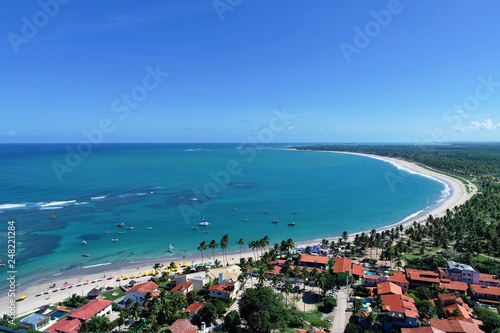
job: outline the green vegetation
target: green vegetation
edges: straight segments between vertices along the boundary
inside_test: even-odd
[[[125,294],[125,293],[122,289],[118,288],[117,289],[113,289],[105,292],[102,294],[103,299],[114,301],[124,296]]]
[[[85,304],[89,301],[86,297],[80,296],[76,294],[72,294],[71,297],[68,298],[62,302],[62,305],[75,309],[80,307]]]

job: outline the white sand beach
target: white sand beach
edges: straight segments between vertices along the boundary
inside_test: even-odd
[[[118,286],[129,282],[129,280],[116,282],[117,277],[151,271],[155,263],[160,263],[168,266],[170,262],[186,262],[190,265],[202,262],[200,253],[191,255],[181,256],[174,259],[170,258],[163,261],[159,259],[131,262],[119,265],[110,264],[65,272],[55,276],[42,276],[28,284],[17,286],[15,292],[15,299],[22,295],[27,295],[25,300],[16,302],[16,311],[18,316],[36,309],[46,304],[56,304],[73,294],[85,295],[92,289],[96,287],[106,287],[110,285]],[[462,204],[472,197],[477,192],[477,188],[469,181],[468,186],[470,190],[468,193],[465,185],[460,181],[452,177],[419,166],[413,163],[396,159],[363,154],[358,155],[379,159],[396,164],[401,167],[435,178],[445,183],[450,187],[451,191],[447,198],[436,207],[429,211],[421,213],[394,224],[379,228],[378,231],[384,230],[400,224],[407,225],[415,221],[420,222],[425,221],[428,215],[441,216],[445,214],[446,210]],[[49,289],[49,285],[54,284],[59,287],[67,283],[75,285],[71,288],[37,296],[36,295]],[[6,293],[1,296],[0,303],[4,306],[0,307],[0,316],[9,312],[8,306],[10,299]],[[227,254],[229,264],[238,263],[240,256],[239,250]],[[218,260],[222,261],[222,253],[216,253],[216,258],[207,258],[212,255],[211,251],[205,251],[205,262]],[[321,240],[312,240],[295,244],[301,247],[318,244]],[[250,257],[254,254],[246,247],[241,253],[241,257]],[[147,276],[133,279],[139,282],[146,281],[151,277]],[[325,239],[334,240],[338,238],[325,235]],[[88,284],[76,286],[76,284],[88,281]],[[351,241],[355,234],[350,234]],[[113,279],[107,279],[112,275]]]

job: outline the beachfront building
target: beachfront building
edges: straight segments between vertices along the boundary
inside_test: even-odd
[[[500,287],[494,286],[490,286],[474,284],[470,284],[469,287],[470,293],[472,297],[483,303],[492,304],[497,306],[500,305]]]
[[[88,320],[94,316],[104,316],[110,314],[112,311],[112,306],[113,302],[108,300],[99,299],[95,299],[87,303],[81,307],[71,313],[70,313],[69,317],[74,319],[78,319],[84,322]]]
[[[221,284],[216,284],[210,287],[209,289],[209,293],[210,297],[220,298],[223,299],[232,298],[236,297],[237,292],[239,287],[239,281],[235,281],[233,282]]]
[[[302,266],[315,268],[326,269],[326,268],[328,264],[328,257],[322,256],[309,255],[305,254],[301,254],[298,262],[299,266]]]
[[[193,291],[198,291],[202,290],[207,283],[209,283],[210,280],[208,276],[205,272],[195,272],[197,273],[193,273],[181,275],[175,278],[176,285],[180,283],[189,282],[191,282],[193,286]]]
[[[349,258],[336,258],[335,261],[333,269],[333,273],[337,275],[338,279],[347,282],[350,275],[351,277],[352,273],[352,260]]]
[[[384,331],[391,331],[392,329],[418,327],[420,326],[419,315],[413,299],[404,295],[390,294],[380,296],[382,301],[382,311],[380,315]]]
[[[193,291],[193,283],[191,282],[183,282],[176,284],[176,286],[175,287],[171,289],[171,293],[180,294],[181,294],[184,296],[186,296],[189,292]]]
[[[431,271],[420,270],[407,268],[405,270],[407,279],[408,279],[412,287],[421,286],[431,286],[434,284],[438,285],[442,282],[439,274],[435,272]]]
[[[159,286],[155,283],[151,281],[138,284],[128,290],[127,290],[126,294],[124,298],[121,302],[117,303],[120,306],[124,306],[129,299],[134,303],[138,303],[142,306],[144,306],[146,299],[146,294],[155,292]]]
[[[55,324],[44,330],[44,333],[78,333],[78,331],[81,325],[81,321],[78,319],[72,319],[66,318],[64,319],[59,321],[55,323]]]
[[[217,280],[219,281],[219,285],[221,283],[225,283],[235,281],[237,281],[242,272],[240,267],[237,265],[233,265],[229,266],[212,269],[209,269],[207,275],[212,281]],[[224,281],[220,282],[220,280],[221,274],[222,274]]]
[[[184,313],[187,313],[190,319],[194,318],[198,312],[206,303],[204,302],[194,302],[188,306],[184,311]]]
[[[364,274],[363,279],[363,285],[366,287],[376,287],[379,283],[386,282],[390,282],[397,285],[402,289],[403,293],[408,291],[410,284],[406,277],[405,273],[400,272],[396,272],[392,275],[383,274],[379,275],[372,275]]]
[[[20,328],[39,330],[43,327],[47,325],[51,319],[47,316],[42,314],[34,313],[22,319],[19,323]]]

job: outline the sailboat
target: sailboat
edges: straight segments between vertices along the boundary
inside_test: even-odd
[[[209,222],[205,220],[204,215],[204,211],[203,213],[203,217],[201,222],[199,222],[199,225],[202,226],[209,226],[210,224]]]
[[[174,248],[175,249],[170,242],[168,253],[169,252],[173,252]]]

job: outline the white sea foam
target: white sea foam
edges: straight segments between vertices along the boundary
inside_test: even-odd
[[[85,205],[90,203],[88,202],[79,202],[75,203],[75,205]]]
[[[49,207],[41,207],[40,210],[54,210],[61,209],[64,207],[56,206],[51,206]]]
[[[97,196],[95,197],[91,197],[91,200],[101,200],[107,197],[105,196]]]
[[[26,207],[27,204],[2,204],[0,207],[1,210],[10,209],[22,208]]]
[[[106,263],[96,264],[94,265],[82,266],[82,268],[90,268],[104,266],[109,265],[112,263],[110,262]]]
[[[55,201],[47,203],[42,203],[38,205],[42,208],[43,208],[59,206],[63,206],[71,204],[73,204],[77,201],[75,200],[70,200],[68,201]]]

